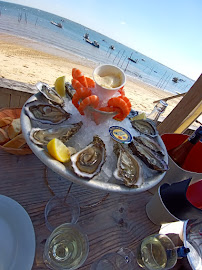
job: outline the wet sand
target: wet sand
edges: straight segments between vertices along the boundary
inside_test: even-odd
[[[71,72],[74,67],[79,68],[84,74],[84,75],[92,78],[92,73],[97,64],[81,57],[77,55],[74,55],[69,52],[64,51],[37,43],[36,42],[18,37],[0,33],[0,77],[27,83],[35,84],[40,81],[53,85],[56,79],[61,76],[65,76],[67,81],[71,82],[72,77]],[[155,104],[153,102],[173,95],[173,94],[159,89],[134,78],[127,76],[127,80],[124,88],[126,95],[130,100],[134,110],[144,111],[148,113],[152,110]],[[163,115],[165,117],[169,114],[182,98],[182,97],[168,100],[168,106]]]

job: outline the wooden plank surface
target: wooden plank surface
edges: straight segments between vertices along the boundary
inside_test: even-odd
[[[158,127],[159,134],[169,133],[173,133],[183,124],[184,120],[192,115],[195,111],[202,103],[202,74],[198,79],[183,98],[165,119]],[[185,129],[190,125],[190,121],[189,124],[187,121],[188,125]],[[198,117],[201,114],[199,113]]]
[[[115,252],[121,247],[126,247],[131,249],[135,253],[138,245],[143,238],[159,231],[160,226],[154,225],[147,217],[145,210],[145,206],[152,196],[152,194],[148,192],[132,195],[110,194],[107,199],[97,206],[92,208],[83,208],[84,206],[100,200],[106,194],[93,189],[89,189],[73,184],[71,192],[78,200],[81,206],[81,212],[78,223],[88,235],[90,246],[89,256],[83,266],[78,269],[89,270],[92,263],[103,255],[111,252]],[[20,203],[28,213],[32,221],[34,227],[36,239],[36,252],[34,262],[32,269],[37,270],[47,269],[43,262],[42,258],[45,241],[50,234],[45,224],[44,215],[44,209],[47,202],[52,196],[45,182],[45,165],[33,154],[25,156],[17,156],[9,154],[0,150],[0,170],[1,174],[0,185],[0,193],[13,199]],[[48,168],[47,177],[52,188],[57,195],[65,192],[70,184],[67,180],[62,179]],[[188,270],[192,269],[187,265],[187,259],[181,259],[174,269],[181,269]],[[134,269],[141,269],[135,261]],[[60,223],[64,223],[63,219]]]

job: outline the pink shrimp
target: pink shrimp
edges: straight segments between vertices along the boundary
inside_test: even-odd
[[[78,88],[83,88],[83,86],[78,80],[73,78],[71,82],[72,82],[72,85],[75,90],[80,89]]]
[[[92,95],[87,97],[80,103],[80,104],[78,109],[81,115],[84,115],[84,111],[87,106],[92,106],[94,108],[98,107],[99,101],[99,100],[98,96],[94,95]]]
[[[108,102],[108,106],[117,107],[121,110],[121,113],[119,113],[113,117],[116,120],[122,121],[129,113],[130,111],[126,102],[122,99],[118,97],[113,97],[115,98],[111,98]]]
[[[85,76],[83,74],[79,69],[73,68],[72,71],[72,77],[80,82],[84,87],[88,87],[87,81]]]
[[[95,88],[95,84],[94,80],[90,79],[92,78],[86,77],[86,80],[89,88]]]
[[[80,102],[87,97],[91,95],[91,90],[86,88],[79,88],[78,90],[77,88],[77,92],[73,95],[72,102],[72,104],[77,108],[78,108],[80,104],[78,103]]]

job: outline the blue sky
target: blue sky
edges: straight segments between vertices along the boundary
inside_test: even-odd
[[[16,0],[12,1],[6,1],[33,7],[47,11],[61,16],[84,25],[134,49],[175,70],[195,80],[199,77],[202,71],[202,0],[108,0],[30,0]]]

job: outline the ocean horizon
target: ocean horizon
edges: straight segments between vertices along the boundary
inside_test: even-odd
[[[137,51],[126,46],[104,35],[82,25],[62,17],[41,10],[7,2],[0,1],[0,32],[25,38],[38,42],[41,42],[49,47],[58,48],[64,52],[66,51],[82,57],[84,66],[87,60],[92,61],[97,64],[113,64],[121,68],[128,76],[133,77],[155,87],[175,94],[187,92],[191,87],[195,81],[182,74],[175,71]],[[91,41],[97,41],[99,44],[99,49],[85,41],[84,36],[87,32]],[[54,23],[62,25],[62,28],[58,27]],[[111,45],[114,49],[110,49]]]

